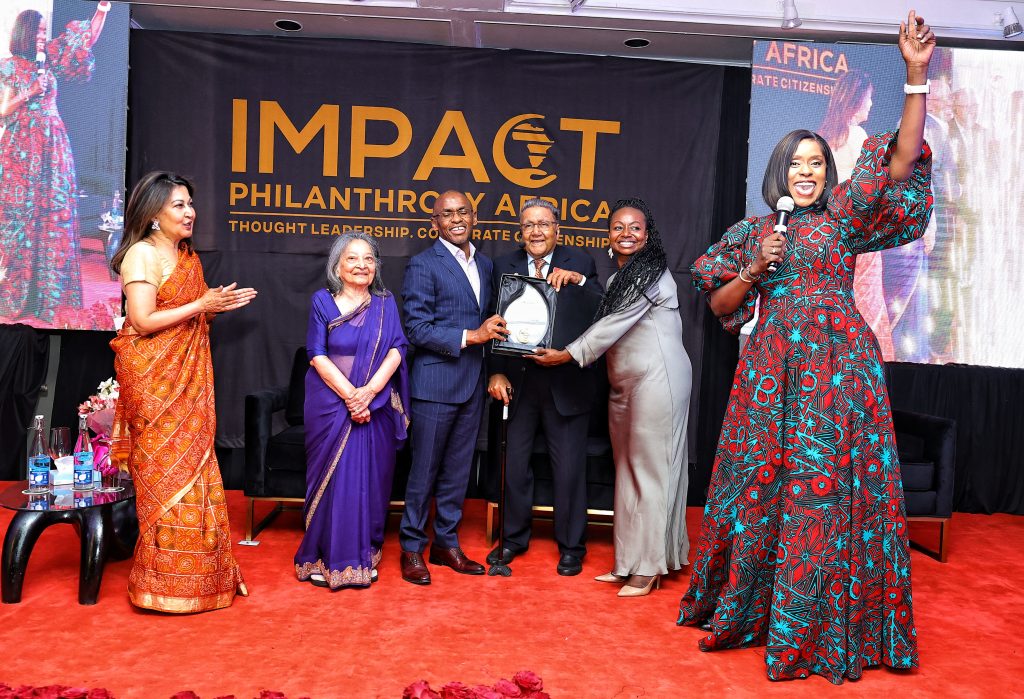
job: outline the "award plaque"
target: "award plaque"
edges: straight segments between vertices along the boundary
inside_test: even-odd
[[[513,274],[503,274],[498,292],[497,311],[505,320],[509,333],[506,340],[493,340],[492,349],[497,353],[516,356],[533,353],[536,348],[550,347],[554,325],[557,291],[543,279]]]

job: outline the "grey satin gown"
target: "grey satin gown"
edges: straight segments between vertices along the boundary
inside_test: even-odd
[[[610,386],[609,405],[609,428],[616,471],[614,510],[615,575],[661,575],[686,565],[689,546],[685,518],[688,477],[686,438],[692,366],[682,343],[682,326],[678,308],[677,288],[670,272],[666,270],[646,296],[622,311],[604,316],[565,348],[577,362],[586,367],[606,353]]]

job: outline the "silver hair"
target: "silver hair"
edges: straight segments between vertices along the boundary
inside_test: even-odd
[[[557,208],[549,201],[539,198],[531,198],[522,204],[520,211],[520,220],[522,216],[522,212],[531,207],[540,207],[549,211],[552,215],[556,223],[559,221],[560,216]]]
[[[341,257],[349,245],[356,240],[362,240],[368,244],[374,256],[375,262],[375,275],[369,287],[370,293],[380,296],[384,296],[388,293],[381,280],[382,265],[378,245],[372,237],[364,233],[352,231],[341,234],[331,247],[326,265],[327,285],[332,294],[339,294],[345,285],[338,275],[337,270]]]

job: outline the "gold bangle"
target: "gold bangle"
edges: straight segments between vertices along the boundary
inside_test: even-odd
[[[745,283],[754,284],[757,280],[757,278],[750,274],[749,270],[749,266],[748,266],[741,269],[738,275],[740,280]],[[745,280],[743,276],[744,272],[746,272],[750,278]]]

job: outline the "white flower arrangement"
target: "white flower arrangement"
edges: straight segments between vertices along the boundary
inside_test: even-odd
[[[96,394],[89,396],[87,400],[78,406],[78,413],[87,415],[108,409],[113,409],[119,396],[119,383],[112,377],[99,384]]]

